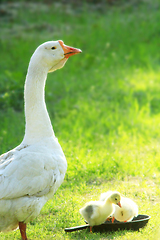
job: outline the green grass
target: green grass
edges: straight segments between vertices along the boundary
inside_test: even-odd
[[[7,151],[21,142],[24,132],[23,91],[23,87],[29,59],[36,47],[44,41],[62,39],[66,44],[82,49],[83,53],[68,60],[64,68],[49,75],[46,86],[46,102],[56,135],[60,142],[68,162],[68,169],[64,182],[55,195],[43,208],[40,216],[28,225],[27,235],[29,239],[41,239],[45,240],[54,239],[100,239],[133,240],[142,239],[146,240],[158,239],[159,234],[158,230],[160,222],[158,214],[160,210],[159,202],[160,198],[160,107],[160,56],[159,52],[160,44],[160,5],[158,0],[136,1],[131,0],[127,4],[124,0],[122,5],[109,7],[103,4],[98,6],[83,4],[76,5],[52,4],[51,5],[27,3],[23,2],[13,6],[3,6],[4,12],[0,19],[1,34],[0,39],[1,56],[0,63],[0,153]],[[99,198],[100,193],[109,189],[116,190],[136,201],[139,207],[139,213],[151,215],[151,219],[146,227],[139,232],[125,231],[103,234],[97,233],[91,234],[85,230],[73,233],[65,233],[63,228],[83,224],[83,220],[79,213],[79,209],[86,201]],[[20,239],[19,231],[0,235],[0,239]]]

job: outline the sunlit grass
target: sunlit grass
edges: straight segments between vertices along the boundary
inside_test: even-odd
[[[105,6],[98,10],[93,6],[82,5],[78,6],[55,4],[51,5],[21,4],[16,8],[8,8],[11,12],[7,19],[1,19],[0,25],[2,32],[0,40],[1,52],[4,56],[0,60],[0,105],[1,109],[0,116],[0,153],[7,151],[19,144],[23,137],[25,124],[24,119],[22,90],[29,59],[36,47],[43,42],[53,39],[63,39],[65,43],[82,49],[82,54],[69,59],[64,68],[48,75],[46,87],[46,101],[56,135],[60,141],[68,162],[68,169],[64,182],[53,198],[44,207],[40,216],[28,225],[28,239],[114,239],[118,240],[151,239],[158,239],[158,228],[160,223],[158,219],[160,186],[160,155],[159,151],[160,145],[160,84],[159,26],[160,18],[159,5],[158,1],[151,1],[135,3],[131,1],[116,8]],[[79,209],[86,201],[99,198],[100,193],[109,189],[117,189],[125,195],[134,199],[139,206],[139,213],[151,215],[151,219],[147,227],[139,232],[123,231],[116,233],[102,234],[96,233],[91,236],[86,230],[79,232],[66,234],[63,228],[84,223],[79,213]],[[0,235],[1,239],[20,239],[19,231]]]

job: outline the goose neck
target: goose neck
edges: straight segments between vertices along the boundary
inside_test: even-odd
[[[25,134],[24,139],[25,143],[29,144],[35,142],[42,139],[46,137],[50,137],[54,135],[53,129],[51,123],[47,110],[45,102],[45,94],[44,92],[45,88],[45,84],[47,76],[47,72],[44,68],[34,69],[34,70],[29,68],[27,73],[24,91],[25,111],[25,117],[26,123]]]

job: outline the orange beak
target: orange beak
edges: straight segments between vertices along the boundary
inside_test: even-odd
[[[122,207],[120,202],[119,202],[116,204],[120,207]]]
[[[64,52],[65,58],[69,58],[71,56],[75,54],[83,52],[79,49],[75,48],[65,45],[62,40],[58,40],[58,41],[62,48]]]

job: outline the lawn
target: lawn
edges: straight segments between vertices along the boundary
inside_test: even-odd
[[[160,198],[160,81],[160,5],[159,0],[130,0],[110,6],[104,3],[95,4],[77,3],[72,2],[67,4],[55,3],[41,1],[37,3],[20,1],[7,4],[3,0],[0,6],[0,47],[1,51],[0,70],[0,154],[12,149],[22,141],[24,133],[23,88],[29,60],[36,47],[45,41],[62,39],[68,45],[82,49],[82,54],[70,58],[64,68],[48,75],[46,87],[46,102],[56,136],[57,136],[67,158],[68,168],[64,182],[55,195],[43,208],[40,215],[28,225],[27,233],[29,239],[57,240],[86,239],[147,240],[158,239],[160,232],[159,226]],[[101,193],[110,189],[119,191],[125,196],[132,198],[139,205],[139,214],[149,214],[151,218],[147,226],[138,232],[130,231],[123,231],[108,233],[96,233],[90,234],[87,230],[71,233],[65,233],[63,228],[84,224],[84,220],[78,212],[85,202],[98,199]],[[20,239],[19,230],[5,234],[0,232],[0,239]]]

